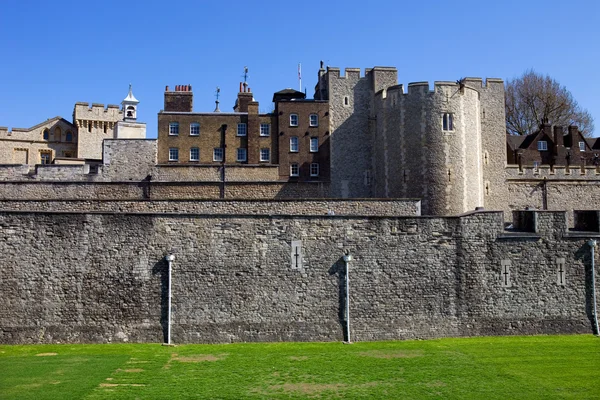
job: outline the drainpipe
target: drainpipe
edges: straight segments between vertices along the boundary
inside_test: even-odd
[[[349,283],[349,264],[353,259],[351,254],[347,254],[342,257],[345,263],[345,268],[346,276],[345,274],[346,284],[346,325],[347,339],[347,343],[351,343],[350,330],[350,309],[349,304],[350,306]]]
[[[590,247],[591,263],[591,277],[592,293],[593,315],[592,315],[595,332],[594,332],[596,336],[600,336],[600,333],[598,324],[597,311],[596,301],[595,278],[595,249],[597,244],[596,240],[591,239],[587,242]]]
[[[172,262],[175,260],[175,256],[173,254],[169,254],[164,258],[168,263],[168,315],[167,338],[167,345],[171,345],[171,299],[172,295],[171,286],[172,266]]]

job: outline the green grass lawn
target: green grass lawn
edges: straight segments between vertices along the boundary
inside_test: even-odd
[[[197,398],[256,399],[345,398],[436,399],[600,399],[600,339],[590,335],[568,336],[496,337],[344,344],[338,343],[288,343],[162,346],[157,344],[55,345],[0,346],[0,399],[193,399]]]

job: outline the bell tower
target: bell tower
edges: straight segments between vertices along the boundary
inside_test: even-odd
[[[129,92],[126,98],[122,101],[123,113],[124,121],[133,122],[137,121],[137,106],[139,102],[134,96],[132,92],[132,86],[130,83],[129,88]]]

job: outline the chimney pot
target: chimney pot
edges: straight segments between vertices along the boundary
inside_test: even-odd
[[[240,81],[239,90],[240,93],[243,92],[243,83],[241,82]]]
[[[191,93],[192,89],[192,86],[190,85],[188,85],[189,90]]]

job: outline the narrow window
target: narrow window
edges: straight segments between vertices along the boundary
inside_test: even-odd
[[[223,162],[223,148],[214,148],[213,155],[213,161]]]
[[[309,125],[312,127],[317,127],[318,125],[318,115],[316,114],[310,114],[309,119]]]
[[[67,131],[66,136],[66,141],[68,142],[72,142],[73,140],[73,135],[71,131]]]
[[[293,136],[291,137],[290,138],[290,152],[297,152],[299,151],[298,138],[299,137]]]
[[[443,116],[443,131],[450,131],[454,130],[453,123],[453,114],[451,113],[444,113]]]
[[[311,177],[315,177],[319,176],[319,164],[317,163],[311,163],[310,168],[310,175]]]
[[[585,150],[585,142],[581,141],[579,143],[579,148],[581,152],[584,152]]]
[[[103,131],[106,135],[108,128],[108,123],[104,122],[103,125]]]
[[[344,106],[348,106],[349,104],[349,99],[346,95],[344,98]]]
[[[290,166],[290,176],[294,177],[298,177],[299,175],[299,165],[296,163],[292,163]]]
[[[547,141],[538,141],[537,147],[539,151],[547,151]]]
[[[47,129],[46,128],[43,132],[43,140],[49,140],[49,130]]]
[[[246,136],[247,134],[246,124],[244,123],[238,123],[237,130],[237,136]]]
[[[260,129],[260,136],[270,136],[270,124],[262,123],[261,122]]]
[[[198,136],[200,133],[200,124],[198,123],[191,123],[190,126],[190,135],[193,136]]]
[[[237,161],[240,162],[245,162],[247,159],[247,149],[245,148],[238,148],[237,151]]]
[[[197,147],[192,147],[190,150],[190,161],[199,161],[199,148]]]
[[[310,140],[310,152],[318,152],[319,146],[319,142],[318,137],[311,137]]]
[[[178,150],[178,148],[169,148],[169,161],[178,161],[179,157]]]
[[[172,122],[170,123],[169,124],[169,135],[178,135],[179,133],[179,123],[177,122]]]
[[[503,287],[507,287],[507,288],[512,286],[511,275],[511,260],[501,260],[501,273],[500,277],[501,281],[501,286]]]
[[[268,148],[264,148],[260,149],[260,161],[263,162],[269,162],[270,160],[270,149]]]
[[[290,114],[290,126],[298,126],[298,115],[296,114]]]
[[[90,132],[91,134],[92,130],[92,121],[88,121],[88,132]]]

